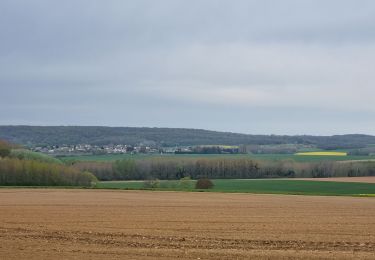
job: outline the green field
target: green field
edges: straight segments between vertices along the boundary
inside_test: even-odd
[[[318,195],[341,196],[374,196],[375,192],[375,184],[371,183],[327,182],[322,181],[294,180],[267,180],[263,179],[255,180],[234,180],[214,180],[214,188],[206,191],[215,192],[248,193],[271,194],[283,194],[306,195]],[[110,182],[102,182],[98,183],[96,188],[107,189],[144,189],[144,181],[112,181]],[[196,181],[192,180],[188,186],[181,187],[179,181],[160,181],[158,188],[150,190],[183,191],[198,191],[193,188]]]
[[[153,155],[143,154],[132,155],[130,154],[116,154],[114,155],[94,155],[74,156],[60,157],[59,159],[63,161],[70,161],[74,160],[79,161],[114,161],[124,159],[133,159],[138,160],[142,159],[165,158],[179,158],[183,159],[188,158],[250,158],[256,160],[273,160],[277,161],[284,160],[293,160],[299,162],[307,162],[330,161],[335,161],[358,160],[375,160],[375,156],[330,156],[308,155],[302,156],[291,154],[177,154],[179,155],[171,154],[166,154],[162,155],[158,154]]]
[[[312,156],[310,155],[317,156],[347,156],[347,152],[337,151],[316,151],[312,152],[299,152],[294,155],[305,156]]]

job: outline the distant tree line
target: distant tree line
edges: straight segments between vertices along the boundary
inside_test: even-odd
[[[223,158],[203,159],[161,159],[150,159],[138,160],[126,159],[113,162],[78,162],[74,163],[73,167],[81,171],[91,171],[99,180],[140,180],[153,179],[172,180],[187,177],[194,179],[204,178],[217,179],[246,179],[269,178],[318,177],[375,176],[375,162],[317,162],[303,163],[291,161],[256,161],[249,159],[227,159]]]
[[[194,146],[196,147],[192,147],[191,150],[185,151],[187,150],[182,150],[181,148],[176,151],[175,154],[238,154],[239,152],[239,148],[235,148],[235,147],[228,148],[220,146]]]
[[[310,145],[294,144],[276,144],[274,145],[240,145],[239,148],[239,153],[243,153],[244,154],[248,153],[255,154],[293,154],[297,153],[300,149],[314,147]]]
[[[375,155],[375,146],[371,146],[371,147],[362,148],[358,149],[354,149],[350,151],[349,151],[348,155],[361,156],[366,156]]]

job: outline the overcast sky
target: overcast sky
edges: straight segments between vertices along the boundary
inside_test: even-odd
[[[235,0],[157,0],[142,1],[118,0],[0,0],[0,124],[137,126],[198,128],[257,134],[304,134],[325,135],[351,133],[375,134],[375,0],[272,0]]]

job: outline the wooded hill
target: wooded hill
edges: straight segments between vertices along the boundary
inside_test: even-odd
[[[323,149],[336,149],[359,148],[366,147],[371,144],[375,144],[375,136],[353,134],[349,135],[321,136],[313,136],[303,135],[297,136],[275,135],[253,135],[195,129],[173,128],[120,127],[86,126],[0,126],[0,139],[4,139],[14,143],[30,146],[89,144],[95,145],[114,144],[123,144],[136,145],[141,143],[145,145],[154,146],[173,146],[206,145],[226,145],[257,144],[261,145],[268,144],[311,144]]]
[[[21,149],[13,149],[14,145],[0,139],[0,186],[82,186],[89,187],[95,184],[97,180],[95,176],[88,172],[79,170],[75,168],[62,164],[62,162],[54,158],[41,154]]]

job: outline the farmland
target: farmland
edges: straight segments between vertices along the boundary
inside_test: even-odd
[[[0,224],[0,259],[7,259],[178,259],[277,259],[284,258],[327,259],[373,259],[375,247],[375,225],[373,219],[375,208],[373,198],[297,196],[263,195],[216,193],[151,192],[133,191],[73,190],[39,189],[1,189],[0,194],[1,205]]]
[[[219,192],[242,193],[276,194],[288,194],[311,195],[324,195],[347,196],[375,196],[375,183],[335,182],[320,181],[300,180],[266,180],[213,180],[214,188],[206,191]],[[108,182],[101,182],[97,184],[97,188],[118,189],[129,189],[134,190],[145,189],[143,181],[110,181]],[[190,184],[181,185],[179,181],[160,181],[159,186],[153,190],[178,191],[194,191],[195,181],[190,181]]]
[[[304,156],[347,156],[347,152],[341,152],[335,151],[337,152],[325,151],[318,151],[316,152],[300,152],[295,154],[295,155]]]
[[[302,156],[293,154],[236,154],[232,155],[224,154],[179,154],[177,155],[173,154],[155,155],[139,154],[135,155],[127,154],[114,154],[112,155],[94,155],[72,156],[60,157],[61,160],[66,162],[69,161],[113,161],[125,159],[133,159],[138,160],[147,159],[170,158],[178,159],[201,158],[228,158],[232,159],[245,158],[257,160],[268,160],[275,161],[288,160],[292,160],[298,162],[307,162],[330,161],[345,161],[368,160],[374,160],[375,156],[343,156],[345,155],[338,156],[316,155],[306,155]]]

